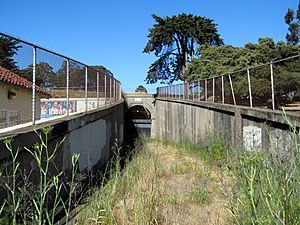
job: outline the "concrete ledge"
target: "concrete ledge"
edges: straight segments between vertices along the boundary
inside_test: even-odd
[[[68,129],[64,132],[69,132],[75,129],[77,129],[85,125],[98,119],[99,118],[111,113],[111,112],[115,110],[115,107],[118,107],[121,103],[123,106],[124,100],[121,101],[116,103],[114,103],[110,104],[97,109],[90,110],[85,112],[81,112],[69,115],[70,116],[62,116],[48,120],[40,121],[37,122],[37,124],[33,125],[30,122],[27,126],[25,123],[23,127],[21,123],[21,127],[17,126],[17,128],[12,127],[8,131],[2,132],[0,132],[0,141],[5,139],[7,138],[14,137],[21,134],[30,132],[34,130],[38,131],[42,129],[43,128],[50,126],[54,126],[60,124],[63,126],[63,124],[68,123]]]
[[[254,149],[276,149],[282,153],[292,148],[292,141],[290,129],[288,122],[284,117],[282,111],[258,108],[254,108],[209,102],[201,102],[160,98],[156,98],[156,136],[160,138],[165,138],[170,140],[177,141],[184,139],[188,139],[194,143],[199,143],[209,135],[215,135],[223,133],[226,143],[236,148],[251,150]],[[298,128],[300,127],[300,114],[293,112],[286,112],[289,121]]]
[[[100,120],[104,120],[110,123],[118,123],[118,129],[123,129],[123,125],[124,101],[122,101],[102,107],[101,108],[88,111],[87,112],[77,113],[73,115],[56,118],[49,121],[47,120],[35,125],[30,125],[23,127],[11,130],[7,132],[0,134],[0,161],[10,156],[3,142],[7,138],[13,138],[13,145],[14,149],[19,149],[22,153],[24,150],[24,146],[29,147],[33,146],[38,140],[37,134],[34,132],[36,131],[40,133],[43,128],[50,126],[54,127],[52,131],[48,137],[48,141],[54,143],[54,145],[64,137],[68,137],[74,133],[77,129],[80,133],[81,131],[87,132],[86,128],[91,124],[96,123]],[[108,127],[103,127],[109,134],[107,138],[109,138],[109,142],[113,143],[113,142],[116,137],[120,139],[120,143],[123,141],[123,137],[119,137],[119,133],[123,135],[123,131],[115,130],[116,128],[114,126]],[[92,142],[96,142],[100,140],[90,140]],[[111,148],[110,144],[104,148]],[[85,144],[89,146],[90,142]],[[69,140],[65,141],[68,142]]]
[[[202,102],[204,101],[199,102],[187,100],[179,100],[160,98],[156,98],[156,100],[163,101],[171,102],[175,102],[188,105],[195,106],[211,110],[216,111],[227,113],[234,115],[237,111],[238,112],[240,113],[242,117],[251,117],[259,119],[270,122],[286,124],[285,118],[283,116],[283,111],[279,110],[275,110],[259,108],[252,108],[244,106],[236,106],[228,104],[215,103],[211,102]],[[286,111],[286,114],[289,119],[295,126],[300,127],[300,113]]]

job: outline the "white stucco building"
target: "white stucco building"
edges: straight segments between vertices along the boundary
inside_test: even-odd
[[[11,71],[0,66],[0,128],[6,127],[14,125],[31,121],[32,117],[32,93],[33,83]],[[40,99],[43,98],[51,96],[47,91],[37,86],[36,87],[36,103],[35,118],[40,120]]]

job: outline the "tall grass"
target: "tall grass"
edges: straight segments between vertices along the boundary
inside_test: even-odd
[[[281,149],[273,149],[248,152],[244,150],[236,151],[234,159],[230,165],[233,181],[231,188],[225,193],[230,201],[230,210],[237,224],[264,224],[293,225],[300,224],[300,167],[299,134],[298,129],[285,117],[287,122],[290,126],[292,143],[286,143],[290,148],[284,154],[280,153]]]
[[[228,211],[231,213],[232,219],[221,220],[217,219],[211,221],[220,221],[224,224],[229,221],[235,224],[242,224],[263,225],[267,224],[286,225],[295,225],[300,224],[300,163],[299,128],[295,127],[285,116],[287,122],[290,126],[292,143],[285,143],[291,147],[283,155],[280,149],[266,149],[247,151],[242,147],[238,149],[231,149],[225,146],[223,135],[212,135],[206,138],[199,144],[194,144],[185,139],[179,142],[165,140],[155,141],[164,146],[172,146],[178,150],[168,156],[173,157],[173,161],[166,170],[161,159],[158,159],[158,154],[148,151],[143,143],[138,144],[132,161],[129,161],[123,170],[120,165],[119,146],[115,159],[106,172],[107,176],[100,189],[95,191],[95,195],[88,199],[89,204],[80,214],[77,218],[76,224],[163,224],[169,221],[166,215],[162,215],[165,207],[173,210],[183,204],[185,208],[191,204],[209,208],[213,203],[223,201],[216,193],[220,191],[226,200],[224,204],[228,207]],[[181,199],[173,193],[164,196],[167,192],[161,188],[163,179],[168,179],[172,176],[177,177],[190,176],[194,181],[190,186],[189,191],[185,191]],[[193,163],[204,163],[200,167]],[[192,160],[193,157],[201,160]],[[215,207],[221,206],[215,203]],[[220,215],[226,217],[225,213]]]
[[[184,153],[182,154],[188,153],[208,162],[208,164],[214,164],[212,163],[220,160],[221,161],[225,161],[229,159],[228,153],[228,149],[226,149],[223,135],[222,133],[219,133],[215,134],[209,134],[204,138],[200,139],[198,144],[193,143],[187,138],[183,138],[179,141],[175,141],[165,139],[163,140],[156,140],[166,145],[174,146],[175,148],[179,149],[178,154]]]
[[[107,168],[106,172],[107,176],[102,183],[102,187],[96,191],[87,201],[89,202],[87,207],[81,211],[77,217],[77,224],[150,224],[158,224],[159,220],[157,211],[159,202],[160,191],[159,190],[158,179],[160,167],[159,162],[154,154],[147,151],[143,141],[140,141],[135,143],[135,150],[132,161],[126,161],[126,166],[122,171],[121,167],[120,148],[118,145],[114,160],[110,164]]]
[[[215,186],[214,182],[209,182],[211,172],[209,166],[205,169],[202,164],[196,164],[205,158],[208,162],[220,160],[225,151],[222,138],[218,137],[213,140],[211,145],[208,150],[205,146],[200,146],[194,145],[187,141],[175,144],[167,141],[155,141],[146,146],[144,142],[137,142],[135,148],[132,160],[128,161],[124,169],[120,167],[120,159],[118,151],[112,163],[107,167],[106,178],[103,182],[101,187],[87,200],[87,206],[77,215],[76,224],[80,225],[93,224],[161,224],[178,222],[184,215],[182,213],[190,208],[199,208],[206,207],[215,196],[210,193],[207,188],[211,189]],[[203,213],[198,213],[194,218],[185,220],[190,222],[205,217]],[[182,181],[188,181],[181,185],[180,180],[176,181],[179,176]],[[175,214],[181,208],[180,215]],[[215,200],[213,206],[217,205]],[[206,155],[209,150],[209,156]]]
[[[31,164],[34,165],[31,171],[22,170],[20,165],[19,158],[20,149],[13,149],[13,139],[8,139],[4,141],[6,147],[10,154],[8,161],[4,166],[1,171],[0,189],[6,191],[6,196],[0,209],[0,224],[40,224],[54,224],[56,216],[63,208],[67,216],[66,223],[68,225],[68,216],[71,209],[71,200],[73,197],[75,184],[74,179],[77,173],[77,169],[79,154],[72,154],[71,183],[66,187],[64,183],[66,179],[65,171],[58,171],[53,175],[50,171],[50,167],[54,165],[54,159],[61,146],[65,139],[57,143],[53,149],[49,149],[48,137],[52,130],[52,127],[46,127],[40,133],[36,132],[38,137],[38,141],[32,148],[24,147],[25,151],[32,155]],[[68,192],[68,205],[64,204],[64,199],[62,199],[63,189]],[[35,173],[39,179],[32,179]],[[37,183],[34,183],[30,180],[37,180]]]

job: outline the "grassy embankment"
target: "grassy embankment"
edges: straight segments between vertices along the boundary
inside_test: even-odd
[[[79,214],[76,218],[76,224],[229,224],[232,217],[228,211],[228,202],[220,189],[228,185],[229,179],[222,165],[223,158],[226,158],[223,143],[221,139],[217,139],[206,149],[191,145],[187,143],[173,144],[160,141],[153,141],[146,144],[139,144],[136,149],[133,159],[128,163],[125,169],[121,171],[118,156],[115,161],[115,165],[114,169],[109,171],[109,178],[101,188],[88,198],[89,203]]]
[[[154,141],[138,146],[132,160],[128,162],[126,168],[121,171],[117,159],[115,163],[115,170],[110,170],[110,177],[100,190],[96,191],[88,200],[89,204],[77,217],[77,224],[259,224],[264,225],[268,224],[295,225],[300,224],[300,172],[299,129],[292,124],[286,119],[292,132],[289,140],[285,145],[286,149],[255,149],[248,151],[242,148],[234,149],[225,148],[222,138],[206,138],[201,145],[193,145],[187,142],[176,143],[176,144],[164,141]]]

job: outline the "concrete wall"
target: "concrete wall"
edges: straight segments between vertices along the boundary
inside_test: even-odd
[[[52,166],[53,174],[58,170],[70,170],[71,166],[71,157],[74,152],[80,153],[79,166],[80,171],[85,171],[93,168],[95,169],[103,167],[108,160],[112,156],[116,139],[119,145],[121,145],[123,141],[123,123],[124,103],[120,102],[98,110],[95,110],[66,117],[59,118],[36,125],[35,127],[31,126],[25,127],[0,134],[0,165],[9,158],[9,154],[2,141],[9,137],[13,137],[13,148],[20,150],[19,160],[22,168],[28,171],[32,170],[32,157],[24,150],[24,146],[31,148],[38,140],[37,136],[33,129],[36,129],[39,133],[43,127],[49,126],[53,126],[53,129],[49,136],[49,149],[53,149],[55,145],[65,137],[65,140],[61,146],[55,158],[54,163]]]
[[[183,139],[188,139],[196,144],[208,135],[223,133],[225,137],[226,142],[232,146],[245,148],[249,150],[255,149],[268,148],[286,150],[290,145],[291,141],[289,128],[280,110],[274,111],[266,109],[251,109],[247,107],[242,107],[204,102],[193,102],[174,100],[167,100],[158,98],[156,101],[156,136],[159,138],[166,138],[170,140],[177,141]],[[300,127],[300,117],[299,113],[288,113],[290,119],[296,126]]]

